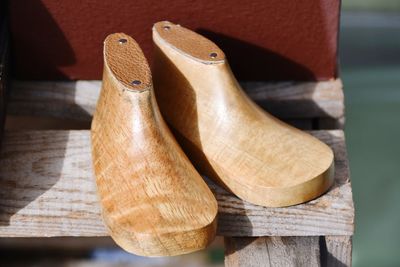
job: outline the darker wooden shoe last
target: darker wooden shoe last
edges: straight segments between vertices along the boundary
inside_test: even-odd
[[[161,115],[154,95],[151,74],[145,58],[138,44],[129,36],[119,33],[108,36],[104,44],[104,68],[102,90],[93,119],[91,132],[92,146],[92,157],[103,218],[111,236],[123,249],[136,254],[147,256],[167,256],[183,254],[205,248],[214,238],[216,229],[217,203],[214,196],[181,149],[167,127]]]

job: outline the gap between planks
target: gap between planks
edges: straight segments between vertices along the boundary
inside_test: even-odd
[[[5,132],[0,157],[0,237],[35,237],[58,236],[105,236],[107,233],[101,218],[92,171],[90,147],[90,131],[58,130],[60,131],[25,131]],[[219,206],[218,234],[225,236],[308,236],[331,235],[353,235],[354,211],[343,130],[333,130],[331,131],[313,131],[312,134],[332,147],[334,151],[336,168],[335,183],[328,193],[308,203],[284,208],[267,208],[250,204],[241,200],[212,183],[208,182],[216,196]]]

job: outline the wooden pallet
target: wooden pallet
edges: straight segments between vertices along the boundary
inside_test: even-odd
[[[31,130],[27,131],[5,131],[0,156],[0,237],[87,236],[105,236],[107,233],[102,222],[95,192],[95,186],[91,167],[89,130]],[[209,183],[219,201],[219,223],[218,234],[226,237],[226,265],[231,266],[244,266],[251,259],[263,261],[270,257],[271,262],[288,261],[307,263],[335,261],[350,265],[354,211],[343,130],[318,130],[310,133],[332,146],[335,154],[336,173],[335,184],[328,193],[319,198],[304,204],[285,208],[265,208],[247,203],[228,193],[211,182]],[[90,121],[91,115],[98,96],[100,81],[81,81],[77,82],[12,82],[8,109],[8,114],[17,115],[32,115]],[[299,118],[305,121],[317,119],[319,110],[311,109],[305,110],[309,115],[289,111],[296,105],[306,102],[318,101],[323,98],[319,105],[326,114],[337,114],[339,119],[342,114],[339,107],[343,105],[343,98],[336,97],[342,95],[339,80],[326,82],[299,84],[264,84],[262,88],[269,88],[262,93],[274,106],[274,113],[292,122]],[[276,87],[293,94],[282,100],[282,95],[276,93]],[[332,94],[338,100],[328,100],[332,90],[340,91]],[[302,94],[310,88],[314,88],[314,94]],[[292,117],[286,114],[297,115]]]
[[[344,135],[342,130],[334,128],[342,127],[344,120],[343,92],[340,79],[321,82],[293,83],[244,83],[245,90],[255,101],[275,115],[303,129],[310,130],[312,134],[332,147],[335,154],[336,173],[334,186],[324,195],[307,203],[285,208],[266,208],[250,204],[237,198],[211,182],[207,180],[219,203],[218,234],[225,237],[225,266],[351,266],[351,237],[354,231],[354,211]],[[85,123],[87,130],[41,130],[5,131],[0,152],[0,237],[61,237],[70,236],[91,237],[108,236],[100,216],[91,164],[89,126],[100,89],[100,81],[54,82],[13,82],[9,86],[10,92],[7,111],[7,116],[30,116],[54,118],[62,123],[65,118]],[[0,46],[0,106],[4,108],[7,84],[5,57],[7,49],[4,41]],[[317,130],[325,127],[331,130]]]

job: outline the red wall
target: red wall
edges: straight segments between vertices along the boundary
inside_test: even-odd
[[[169,1],[151,0],[67,0],[63,1],[47,0],[10,0],[9,7],[11,27],[14,76],[18,79],[100,79],[102,70],[102,42],[107,35],[114,32],[125,32],[137,40],[150,59],[152,50],[151,29],[153,23],[162,20],[169,20],[200,32],[216,42],[226,53],[233,69],[240,79],[254,80],[324,80],[335,77],[337,65],[336,59],[340,0],[257,0],[253,1],[231,0],[206,0],[196,1],[174,0]]]

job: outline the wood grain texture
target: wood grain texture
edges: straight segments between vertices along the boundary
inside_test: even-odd
[[[337,267],[352,266],[352,236],[327,236],[321,237],[324,242],[322,249],[323,250],[322,255],[322,261],[324,264],[324,266],[331,267]]]
[[[352,266],[351,248],[352,248],[351,236],[299,236],[295,237],[260,237],[256,238],[244,237],[225,237],[225,266],[232,267],[284,266],[315,266],[338,267]]]
[[[0,237],[84,236],[104,236],[108,234],[102,222],[92,170],[90,144],[90,132],[86,130],[78,131],[29,131],[5,132],[4,141],[0,156]],[[303,204],[286,208],[266,208],[250,204],[241,200],[208,181],[218,201],[219,209],[217,234],[227,236],[291,236],[352,235],[354,230],[354,210],[343,131],[337,130],[333,131],[315,131],[310,133],[332,147],[335,154],[336,173],[334,186],[325,194],[319,198]]]
[[[149,66],[138,44],[126,34],[112,34],[107,37],[104,43],[104,70],[102,88],[91,126],[92,157],[98,192],[104,221],[112,238],[124,249],[132,253],[145,256],[170,256],[184,254],[202,249],[209,245],[215,237],[218,206],[214,196],[200,175],[195,169],[175,140],[162,118],[155,99]]]
[[[292,119],[331,118],[335,119],[343,116],[344,110],[342,84],[340,79],[335,80],[316,82],[286,82],[270,83],[266,82],[250,83],[243,83],[243,89],[253,100],[275,116],[282,119]],[[72,119],[86,121],[91,121],[99,95],[101,86],[101,81],[80,81],[68,81],[64,82],[60,81],[13,81],[11,84],[11,91],[8,109],[8,114],[13,115],[33,115],[40,116]]]
[[[283,266],[287,267],[294,266],[320,266],[320,258],[319,237],[279,237],[239,238],[232,237],[230,238],[225,238],[225,267],[253,267],[266,266],[264,267]]]
[[[251,82],[244,82],[242,85],[244,90],[252,100],[272,114],[276,115],[281,118],[301,118],[305,116],[323,118],[340,118],[344,116],[344,98],[341,79],[322,82],[291,82],[273,83]]]
[[[233,75],[226,59],[222,57],[216,61],[206,61],[202,55],[207,55],[211,59],[213,54],[223,53],[211,41],[181,26],[166,22],[157,22],[153,28],[153,37],[155,44],[155,50],[153,66],[153,73],[157,102],[165,119],[173,130],[178,141],[198,170],[241,198],[251,203],[269,207],[281,207],[302,203],[320,196],[332,185],[334,172],[333,152],[327,145],[308,134],[280,121],[268,113],[263,111],[246,96]],[[205,51],[187,55],[192,51]],[[182,42],[185,46],[174,46]],[[168,32],[163,28],[169,26]],[[202,45],[208,41],[210,45]],[[191,46],[191,50],[185,48]]]

